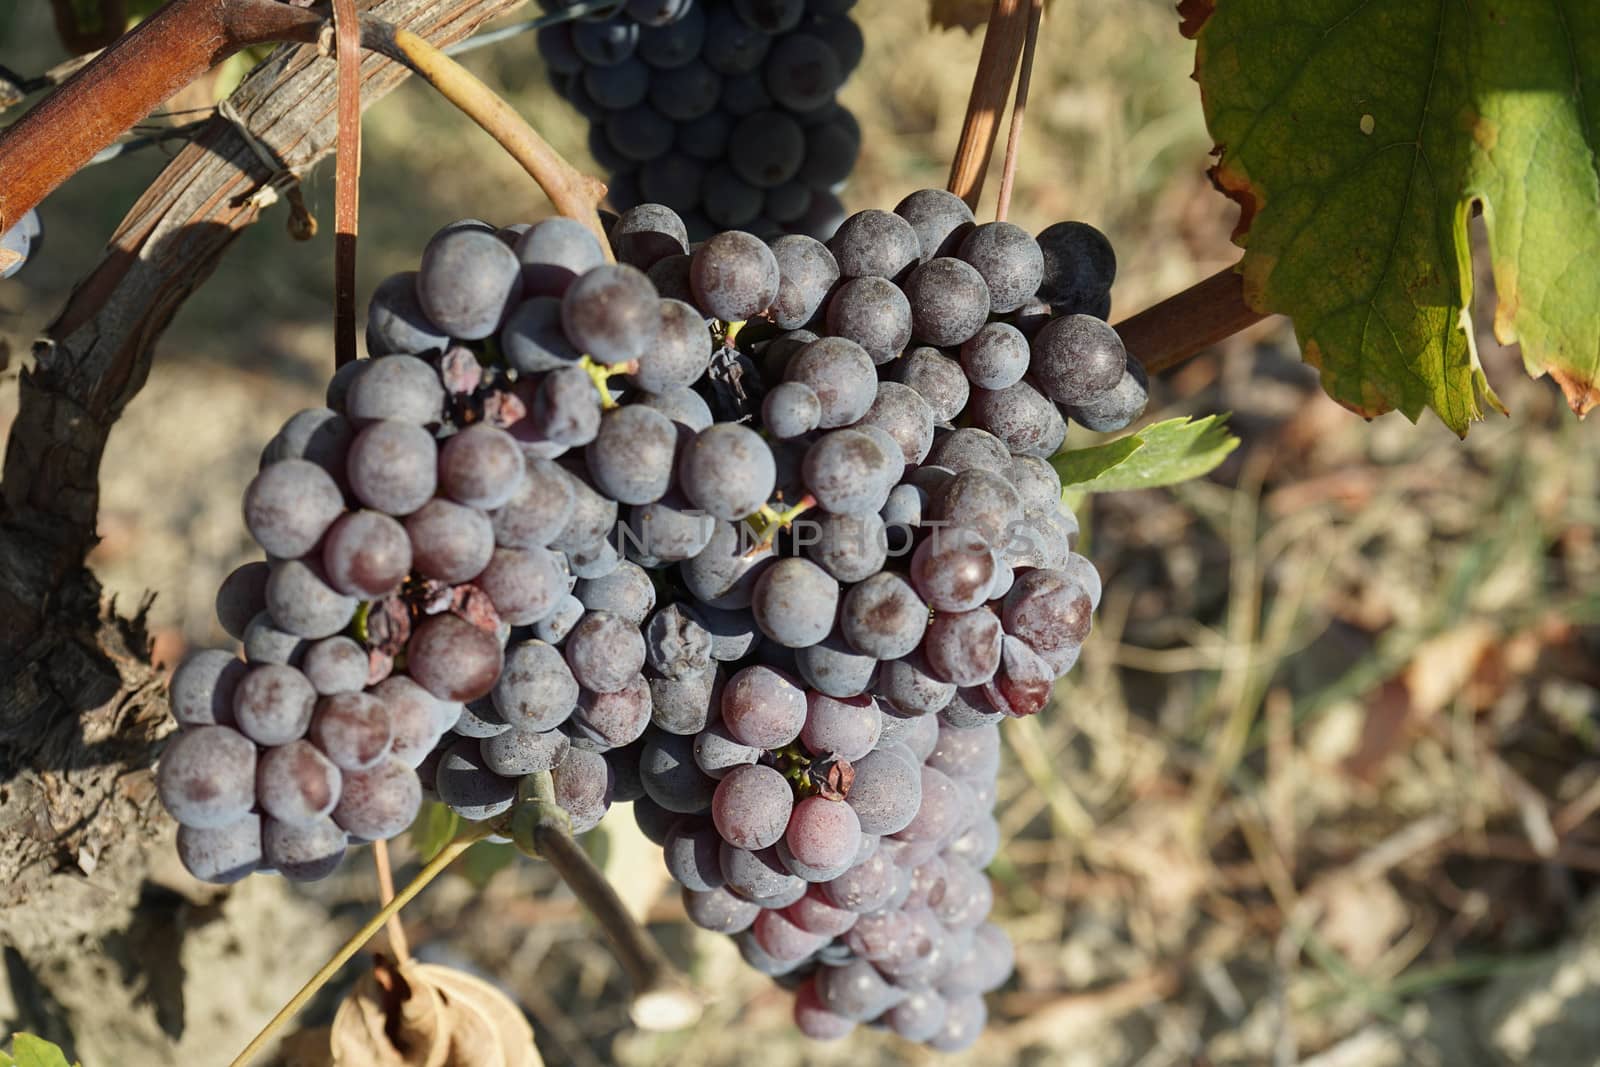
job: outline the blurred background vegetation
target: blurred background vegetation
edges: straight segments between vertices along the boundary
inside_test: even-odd
[[[999,805],[1005,845],[994,867],[998,917],[1019,945],[1016,978],[991,1001],[991,1028],[976,1050],[949,1062],[1079,1065],[1591,1065],[1600,1042],[1600,829],[1591,815],[1600,805],[1600,448],[1546,381],[1527,381],[1515,353],[1479,336],[1491,382],[1513,410],[1459,442],[1435,421],[1362,420],[1327,401],[1276,319],[1183,366],[1156,385],[1147,419],[1228,411],[1245,445],[1211,478],[1175,489],[1094,497],[1084,507],[1085,540],[1108,591],[1082,662],[1038,719],[1008,724]],[[245,234],[161,339],[152,379],[114,432],[104,470],[97,572],[127,610],[150,590],[158,660],[225,639],[210,615],[218,579],[249,554],[237,503],[267,438],[292,411],[318,404],[332,360],[332,167],[308,178],[305,198],[324,226],[315,241],[292,241],[281,205]],[[938,1057],[865,1031],[836,1046],[807,1045],[789,1026],[788,997],[743,966],[728,941],[694,930],[624,806],[592,838],[609,871],[714,1003],[697,1029],[663,1038],[628,1030],[621,977],[578,907],[541,867],[486,848],[406,913],[422,954],[496,980],[531,1014],[546,1062],[563,1065],[925,1063]],[[1189,45],[1167,0],[1054,0],[1042,31],[1012,218],[1031,230],[1070,217],[1100,225],[1118,249],[1117,318],[1232,263],[1233,206],[1213,191]],[[144,1064],[164,1040],[206,1061],[241,1044],[370,909],[376,893],[365,857],[305,893],[263,878],[223,895],[195,886],[163,855],[162,883],[191,907],[181,976],[130,975],[126,1004],[77,1004],[55,987],[60,1017],[99,1020],[68,1035],[86,1063]],[[419,84],[409,84],[369,112],[364,129],[360,291],[414,262],[432,230],[463,215],[505,223],[548,213],[539,191],[482,134]],[[862,0],[866,60],[842,96],[866,133],[846,205],[888,207],[912,189],[944,183],[980,44],[975,36],[929,29],[923,4]],[[156,148],[85,170],[42,205],[46,244],[21,276],[0,286],[0,428],[15,415],[13,379],[36,337],[167,155]],[[583,121],[549,90],[530,35],[475,53],[466,61],[573,160],[588,165]],[[0,6],[0,63],[32,74],[60,58],[44,3]],[[26,993],[0,977],[0,1033],[29,1014]],[[175,98],[168,121],[189,121],[214,100],[215,84]],[[307,1022],[324,1021],[347,983],[320,999]],[[1485,323],[1494,297],[1485,271],[1478,288]]]

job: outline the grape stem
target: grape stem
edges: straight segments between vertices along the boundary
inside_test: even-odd
[[[1227,268],[1119,323],[1115,327],[1130,354],[1139,359],[1149,374],[1158,374],[1181,364],[1212,345],[1262,320],[1266,315],[1249,306],[1245,298],[1242,280],[1236,266]]]
[[[372,852],[380,893],[380,902],[386,908],[396,896],[389,854],[386,840],[380,839],[373,842]],[[410,959],[409,943],[398,911],[390,916],[387,925],[387,938],[397,966],[402,966]]]
[[[996,221],[1003,221],[1007,219],[1020,154],[1021,138],[1038,36],[1043,13],[1044,0],[1030,0],[1026,34],[1023,46],[999,190],[997,198]]]
[[[1023,0],[994,0],[970,94],[966,114],[954,158],[947,189],[976,209],[998,132],[1000,113],[1004,110],[1023,45],[1027,13]]]
[[[478,824],[469,827],[447,845],[427,865],[344,944],[273,1017],[232,1062],[229,1067],[243,1067],[262,1051],[275,1033],[299,1012],[386,923],[473,844],[493,832],[487,825]]]
[[[548,862],[607,935],[617,959],[635,992],[629,1015],[641,1029],[661,1031],[679,1029],[695,1023],[704,1008],[700,998],[630,912],[607,879],[573,837],[569,815],[556,800],[551,772],[528,775],[520,783],[517,804],[501,825],[522,852]]]
[[[337,102],[338,136],[336,160],[335,249],[335,369],[355,361],[357,357],[356,318],[356,261],[359,208],[359,184],[361,140],[360,71],[360,23],[354,0],[332,0],[333,24],[337,42]]]

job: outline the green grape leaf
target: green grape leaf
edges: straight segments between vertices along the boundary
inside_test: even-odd
[[[1245,250],[1241,265],[1246,301],[1256,310],[1290,315],[1306,360],[1320,368],[1325,389],[1336,401],[1368,417],[1396,408],[1414,421],[1428,407],[1459,435],[1490,406],[1505,411],[1483,374],[1471,330],[1472,276],[1466,224],[1475,205],[1483,209],[1499,303],[1494,319],[1495,335],[1504,344],[1519,342],[1530,375],[1552,374],[1580,416],[1600,399],[1600,164],[1600,4],[1523,0],[1463,4],[1452,0],[1182,0],[1183,31],[1197,38],[1196,74],[1218,159],[1211,176],[1243,209],[1234,238]]]
[[[12,1043],[13,1051],[9,1055],[0,1049],[0,1067],[72,1067],[62,1050],[55,1044],[33,1035],[19,1032],[13,1035]]]
[[[433,800],[424,803],[410,830],[410,842],[417,851],[421,860],[425,863],[437,856],[456,835],[460,822],[459,815],[443,804]]]
[[[1063,499],[1088,493],[1164,487],[1200,477],[1215,469],[1239,445],[1239,439],[1226,430],[1226,414],[1196,419],[1181,417],[1155,423],[1135,433],[1105,444],[1058,454],[1049,461],[1063,479]]]
[[[518,853],[512,844],[484,841],[480,841],[469,847],[460,860],[460,874],[474,887],[481,890],[495,874],[509,866],[516,860]]]
[[[1083,448],[1058,453],[1049,461],[1060,478],[1063,488],[1077,486],[1091,481],[1125,462],[1144,445],[1144,441],[1136,432],[1114,440]]]

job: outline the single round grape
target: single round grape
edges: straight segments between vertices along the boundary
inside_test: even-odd
[[[703,4],[690,3],[680,19],[657,25],[653,20],[637,19],[643,24],[637,42],[637,53],[651,66],[661,70],[671,69],[691,61],[700,55],[706,36],[707,21]]]
[[[771,250],[779,269],[778,289],[770,308],[775,325],[782,329],[795,329],[810,321],[825,300],[840,276],[838,264],[826,246],[812,237],[797,234],[783,236],[772,243]],[[768,193],[768,200],[772,199],[774,191]]]
[[[494,549],[488,564],[476,578],[476,584],[488,595],[501,619],[514,625],[531,624],[548,615],[566,592],[566,580],[562,572],[559,557],[548,549],[534,547],[522,549],[502,548]]]
[[[659,730],[649,730],[647,734],[640,762],[640,775],[647,795],[651,801],[670,812],[687,815],[709,812],[717,782],[702,772],[693,760],[693,738]]]
[[[681,894],[684,910],[691,922],[700,928],[731,936],[749,928],[763,910],[759,905],[746,900],[719,886],[707,891],[695,891],[684,887]]]
[[[729,232],[734,232],[735,228],[752,225],[759,217],[764,201],[762,191],[739,177],[725,163],[717,163],[707,169],[702,184],[702,200],[707,220]],[[693,265],[691,261],[691,285],[693,288]],[[699,290],[695,289],[697,301]]]
[[[897,444],[889,451],[874,437],[860,429],[844,428],[824,435],[811,444],[803,458],[801,469],[806,488],[825,510],[838,514],[859,516],[877,512],[903,467],[903,456]]]
[[[960,363],[970,382],[979,389],[992,390],[1004,389],[1020,381],[1029,368],[1030,351],[1027,339],[1017,327],[1003,322],[993,322],[985,325],[961,346]]]
[[[618,616],[603,612],[589,612],[569,634],[563,650],[566,661],[578,683],[585,688],[597,692],[616,692],[628,684],[645,664],[644,640],[637,627]]]
[[[477,822],[493,818],[509,810],[515,800],[517,783],[515,779],[500,776],[489,769],[483,758],[478,740],[462,737],[451,743],[440,760],[435,774],[435,787],[441,801],[464,819]]]
[[[901,909],[885,909],[860,917],[845,937],[845,944],[856,957],[868,960],[888,960],[904,952],[906,944],[915,932],[915,926],[910,917]]]
[[[242,644],[247,662],[253,665],[269,663],[295,665],[299,664],[311,643],[277,627],[268,612],[262,611],[247,626]]]
[[[824,429],[847,425],[866,415],[875,394],[876,376],[872,358],[864,348],[848,338],[828,337],[806,344],[790,362],[784,377],[808,385],[817,395],[823,408],[819,426]]]
[[[1140,417],[1145,411],[1149,398],[1148,376],[1140,362],[1130,354],[1124,373],[1115,387],[1083,403],[1067,408],[1072,420],[1095,432],[1114,432],[1124,428]]]
[[[991,311],[1000,315],[1016,310],[1033,298],[1042,279],[1044,267],[1043,255],[1033,237],[1020,227],[1008,222],[992,222],[976,226],[962,241],[958,255],[981,275],[989,290]]]
[[[943,189],[923,189],[909,194],[893,210],[909,222],[918,239],[921,262],[925,263],[937,257],[948,257],[956,255],[962,241],[975,225],[973,213],[962,199]]]
[[[514,438],[505,431],[492,426],[480,424],[471,426],[447,439],[439,452],[439,490],[461,504],[487,511],[500,507],[510,500],[520,485],[524,469],[522,453]]]
[[[586,63],[596,66],[606,66],[621,63],[633,54],[640,38],[640,25],[628,18],[610,17],[601,19],[577,21],[571,24],[573,47]]]
[[[674,423],[660,412],[638,405],[625,405],[603,415],[598,434],[585,450],[588,469],[597,489],[622,504],[645,504],[661,498],[671,485],[678,437]]]
[[[571,821],[571,829],[574,834],[586,833],[601,821],[612,802],[609,767],[603,756],[574,747],[552,773],[555,799],[560,806],[567,811]]]
[[[575,510],[577,495],[572,479],[553,462],[542,458],[526,461],[524,473],[514,493],[503,506],[491,514],[495,542],[508,547],[518,548],[541,547],[549,544],[561,531]]]
[[[766,429],[778,439],[789,439],[802,436],[817,428],[820,422],[822,410],[820,400],[810,387],[800,382],[789,381],[780,383],[766,393],[762,405],[762,420]]]
[[[177,854],[189,873],[200,880],[216,884],[229,884],[239,881],[259,868],[262,861],[262,820],[260,815],[252,813],[224,826],[203,829],[180,825],[176,837]]]
[[[842,278],[876,276],[898,281],[920,258],[921,246],[916,232],[908,221],[897,214],[876,209],[870,209],[855,213],[845,220],[828,244],[838,264]]]
[[[751,607],[757,623],[764,634],[781,645],[791,648],[802,648],[823,640],[831,630],[839,595],[838,582],[810,560],[788,557],[777,561],[762,573],[755,586]]]
[[[491,336],[521,292],[521,265],[513,251],[492,233],[470,228],[445,229],[428,242],[415,283],[418,302],[427,317],[452,337],[474,341]]]
[[[788,850],[802,863],[817,867],[834,867],[851,862],[859,847],[861,832],[858,815],[847,803],[817,795],[802,799],[795,807],[784,837]]]
[[[886,561],[888,545],[883,520],[875,513],[869,512],[863,515],[839,515],[826,513],[813,524],[806,523],[805,551],[808,557],[841,583],[858,582],[880,571]]]
[[[1051,665],[1018,638],[1007,635],[1003,638],[1001,660],[993,679],[982,686],[984,694],[995,708],[1013,717],[1024,717],[1041,711],[1048,702],[1056,675]]]
[[[620,110],[643,103],[650,87],[651,70],[636,57],[630,57],[610,67],[589,66],[581,74],[582,85],[590,100],[603,110]]]
[[[728,153],[729,163],[737,174],[747,182],[759,189],[771,189],[795,178],[805,158],[805,135],[799,124],[787,114],[776,110],[758,110],[744,117],[733,130]]]
[[[380,512],[363,510],[344,514],[329,528],[322,547],[322,561],[328,583],[335,589],[349,596],[371,600],[378,599],[395,591],[409,572],[413,563],[411,543],[404,528],[394,519]]]
[[[682,254],[688,252],[688,237],[681,218],[671,208],[664,205],[651,203],[639,205],[624,211],[610,230],[609,236],[619,261],[646,271],[656,262],[669,255]],[[617,108],[632,106],[631,104],[616,105]]]
[[[914,820],[922,803],[921,767],[913,765],[907,757],[888,749],[876,749],[854,763],[855,778],[846,796],[846,802],[857,814],[861,832],[882,835],[897,834]]]
[[[881,976],[871,963],[860,959],[841,967],[823,968],[817,972],[816,984],[819,1002],[823,1007],[837,1015],[859,1022],[865,1022],[875,1018],[895,1005],[906,994]]]
[[[256,795],[262,811],[281,822],[297,825],[308,823],[331,814],[341,795],[342,777],[338,767],[308,741],[296,740],[284,745],[266,749],[259,755],[256,774]]]
[[[929,454],[926,465],[913,474],[914,478],[927,468],[942,468],[952,474],[972,469],[984,469],[1005,477],[1009,473],[1012,457],[1004,444],[995,435],[984,430],[971,427],[962,428],[936,435],[934,445]],[[933,493],[939,486],[931,484],[926,487]]]
[[[393,736],[388,714],[382,702],[370,694],[358,692],[325,696],[317,700],[309,731],[309,740],[337,766],[344,770],[360,770],[373,766],[387,754]]]
[[[480,741],[480,748],[484,764],[493,773],[509,778],[519,778],[525,775],[551,770],[565,758],[571,743],[566,734],[554,729],[542,731],[514,729]]]
[[[794,924],[782,911],[766,909],[757,917],[752,929],[755,940],[774,959],[786,961],[805,959],[827,944],[828,938],[807,931]]]
[[[566,332],[576,346],[597,361],[608,364],[625,363],[639,358],[653,344],[659,321],[659,296],[643,272],[625,264],[607,264],[592,269],[571,284],[562,298],[562,314]]]
[[[842,699],[859,695],[871,688],[880,662],[874,657],[860,654],[834,632],[820,642],[795,651],[796,668],[807,684],[821,694]]]
[[[1059,409],[1025,380],[998,391],[975,390],[967,411],[974,425],[994,433],[1010,452],[1046,458],[1058,451],[1065,438],[1066,422]]]
[[[912,558],[911,581],[917,592],[930,607],[939,612],[957,612],[968,611],[982,604],[991,585],[997,565],[994,555],[984,538],[974,531],[959,527],[941,527],[933,530],[932,535],[918,547]]]
[[[407,669],[413,679],[438,699],[457,702],[475,700],[490,692],[502,666],[502,649],[495,636],[452,614],[440,614],[427,619],[414,630],[407,647]]]
[[[712,815],[718,834],[735,847],[754,851],[775,844],[784,834],[794,803],[792,788],[782,774],[770,766],[752,764],[731,768],[718,783],[712,800]]]
[[[743,896],[767,906],[782,907],[804,895],[806,883],[784,867],[775,849],[769,848],[752,851],[738,848],[724,841],[721,846],[720,863],[729,888]],[[787,897],[792,897],[781,904],[774,903]]]
[[[981,729],[997,725],[1005,716],[990,704],[982,688],[958,688],[952,698],[938,713],[941,724],[957,729],[968,730]]]
[[[170,700],[173,716],[181,725],[191,727],[216,725],[231,726],[235,722],[233,701],[238,684],[251,668],[232,653],[221,650],[203,650],[191,654],[175,669],[170,686]]]
[[[418,272],[408,271],[388,276],[375,288],[368,304],[365,334],[369,356],[376,357],[399,353],[420,354],[432,351],[442,351],[449,345],[449,335],[428,319],[417,299],[416,283]],[[347,366],[360,366],[363,372],[371,366],[365,362]],[[329,407],[342,407],[330,397]]]
[[[1116,258],[1114,250],[1104,234],[1090,224],[1074,221],[1054,223],[1038,234],[1037,241],[1044,259],[1044,269],[1038,295],[1049,304],[1070,306],[1077,310],[1111,289],[1116,273]]]
[[[553,729],[566,721],[576,706],[579,696],[579,686],[558,649],[541,641],[525,641],[508,647],[504,666],[491,694],[495,708],[503,720],[519,730],[544,731]]]
[[[1056,403],[1073,406],[1091,404],[1117,387],[1128,364],[1126,349],[1116,331],[1101,320],[1087,315],[1067,315],[1053,320],[1039,332],[1032,342],[1033,357],[1030,370],[1045,394]]]
[[[844,637],[857,650],[882,660],[898,659],[910,653],[920,642],[927,625],[928,607],[906,578],[891,572],[884,572],[871,576],[849,590],[845,597],[840,623]]]
[[[906,464],[912,466],[921,463],[931,449],[934,437],[934,413],[930,404],[914,389],[898,382],[885,381],[879,383],[876,396],[869,410],[854,426],[859,429],[874,427],[882,430],[895,441]]]
[[[238,730],[260,745],[280,745],[304,736],[311,722],[318,696],[311,684],[300,671],[291,666],[268,664],[254,667],[238,682],[234,692],[234,717]]]
[[[723,723],[732,737],[740,743],[764,750],[781,748],[798,737],[806,719],[806,698],[803,690],[792,677],[765,665],[745,667],[729,678],[721,693],[720,708]]]
[[[763,214],[779,225],[793,223],[804,217],[813,197],[813,190],[800,179],[794,178],[766,191],[763,206]],[[787,234],[784,236],[809,236]]]
[[[347,833],[328,816],[310,822],[296,825],[283,823],[269,817],[263,820],[261,833],[263,861],[291,881],[303,882],[316,881],[331,875],[343,858],[347,847]]]
[[[243,506],[244,522],[252,537],[269,555],[284,559],[297,558],[310,551],[344,509],[343,495],[332,477],[322,468],[307,460],[289,459],[268,465],[258,473],[246,489]],[[426,431],[413,427],[417,432],[427,436]]]
[[[156,780],[158,794],[164,807],[180,824],[198,829],[218,829],[240,821],[255,805],[256,746],[246,736],[227,726],[199,726],[181,732],[164,748],[157,767]]]
[[[760,757],[763,750],[737,742],[729,732],[718,716],[707,724],[694,738],[693,752],[696,764],[709,777],[720,780],[732,770],[741,766],[754,765]]]
[[[667,834],[662,844],[663,858],[669,874],[689,892],[708,893],[721,888],[725,882],[720,865],[721,840],[715,827],[708,822],[695,817],[688,817],[679,820]]]
[[[960,345],[972,338],[986,322],[990,309],[990,296],[984,278],[976,268],[957,258],[938,257],[916,267],[904,284],[914,336],[928,344],[947,347]]]
[[[823,1004],[816,990],[816,983],[820,976],[820,972],[799,986],[795,993],[793,1005],[793,1016],[796,1029],[812,1041],[836,1041],[848,1036],[855,1028],[855,1021],[837,1013]]]
[[[770,447],[754,431],[744,426],[730,423],[718,423],[695,435],[683,448],[677,471],[683,491],[696,506],[717,518],[732,522],[758,511],[772,494],[776,479],[776,467]]]
[[[825,41],[804,32],[787,33],[776,40],[763,65],[765,87],[776,102],[791,111],[804,112],[825,105],[844,82],[844,73],[837,55]]]
[[[358,692],[368,683],[370,664],[368,651],[350,637],[339,635],[314,642],[308,647],[299,668],[319,695],[330,695],[336,693]]]
[[[664,563],[677,562],[692,559],[707,547],[715,531],[716,519],[697,508],[681,493],[672,490],[660,499],[631,509],[629,524],[619,529],[619,535],[630,557],[636,549],[639,554]]]
[[[912,337],[913,309],[904,292],[892,282],[880,277],[866,276],[848,280],[836,289],[828,303],[827,318],[828,333],[858,343],[877,365],[886,364],[900,355]]]
[[[985,608],[962,612],[941,612],[930,622],[922,646],[929,665],[936,675],[959,686],[977,686],[989,681],[999,667],[1003,634],[999,617]]]
[[[1004,600],[1003,611],[1006,632],[1020,638],[1040,654],[1080,645],[1088,635],[1092,605],[1089,590],[1066,572],[1048,570],[1033,570],[1019,578]]]
[[[420,809],[422,797],[419,780],[410,766],[399,758],[391,756],[371,768],[345,773],[343,791],[333,812],[335,822],[355,836],[369,840],[384,840],[398,835],[411,825]]]
[[[376,361],[350,385],[346,400],[346,411],[352,418],[365,421],[391,419],[425,425],[439,423],[444,406],[445,393],[437,371],[426,362],[412,355],[393,355]]]
[[[710,361],[712,350],[710,333],[700,312],[684,301],[664,299],[660,301],[660,317],[655,344],[639,358],[639,369],[631,375],[631,380],[640,388],[652,393],[658,393],[693,384],[703,376]]]
[[[821,890],[828,900],[838,907],[862,915],[878,911],[887,905],[903,883],[903,876],[893,861],[881,849],[855,865],[842,874],[821,886]]]
[[[957,418],[966,406],[970,391],[970,385],[959,363],[931,347],[912,348],[899,363],[899,380],[917,392],[929,406],[937,423],[948,423]]]
[[[778,263],[772,250],[757,237],[737,229],[714,235],[694,251],[691,262],[691,282],[698,307],[709,315],[730,322],[745,320],[765,310],[777,296],[780,277]]]
[[[987,1022],[987,1009],[981,996],[966,996],[947,1000],[945,1020],[938,1033],[927,1041],[928,1046],[940,1052],[958,1052],[966,1050],[977,1042]]]
[[[325,470],[344,488],[346,460],[349,446],[356,429],[349,419],[327,407],[299,411],[287,421],[263,452],[264,463],[273,463],[292,458],[310,460]],[[437,375],[424,364],[432,383],[438,385]]]
[[[932,499],[933,515],[947,526],[966,529],[978,533],[987,544],[1004,546],[1010,542],[1014,527],[1022,522],[1023,512],[1020,496],[1007,478],[983,469],[971,469],[959,473],[944,483]]]
[[[525,299],[513,309],[499,335],[500,347],[508,366],[520,373],[530,374],[567,367],[577,362],[581,354],[567,337],[562,324],[560,299],[552,294]]]
[[[588,610],[609,612],[619,616],[635,626],[643,624],[653,608],[655,601],[655,588],[648,573],[636,564],[624,560],[608,575],[599,579],[579,581],[573,592]]]
[[[604,262],[604,255],[593,233],[580,221],[556,215],[535,224],[520,236],[513,247],[522,268],[523,292],[530,297],[560,297],[577,277]],[[518,308],[528,305],[525,300]]]
[[[215,603],[215,610],[220,625],[232,637],[242,641],[246,628],[253,617],[265,609],[265,586],[270,571],[267,563],[259,560],[240,565],[225,578],[219,586]]]
[[[651,693],[646,678],[637,674],[626,686],[614,693],[600,693],[582,692],[576,709],[566,727],[577,746],[599,752],[605,752],[629,745],[640,738],[651,721],[652,707]]]
[[[435,498],[407,517],[404,525],[415,567],[423,576],[450,584],[466,582],[483,573],[495,550],[494,528],[489,518],[477,509]]]
[[[267,610],[280,628],[299,637],[315,639],[331,636],[344,628],[354,614],[358,603],[356,598],[342,594],[329,585],[322,567],[305,560],[284,560],[273,564],[266,590]]]
[[[433,497],[437,482],[437,449],[434,436],[420,426],[394,420],[373,422],[362,430],[352,443],[348,459],[351,488],[358,499],[368,507],[398,517],[410,514]]]
[[[862,696],[841,699],[814,692],[807,695],[807,717],[799,738],[813,754],[853,762],[862,758],[875,746],[880,735],[882,715],[872,697]],[[826,867],[830,863],[800,856],[806,862]]]

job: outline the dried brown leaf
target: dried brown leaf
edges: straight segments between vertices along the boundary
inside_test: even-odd
[[[437,989],[430,983],[398,978],[381,959],[375,969],[363,975],[337,1012],[330,1035],[331,1062],[338,1067],[443,1067],[449,1062],[454,1021]],[[388,992],[380,978],[380,970],[390,985]]]
[[[439,965],[411,962],[403,972],[414,983],[428,983],[438,991],[453,1024],[453,1036],[448,1067],[543,1067],[543,1061],[534,1042],[533,1030],[519,1008],[500,990],[473,975]]]

